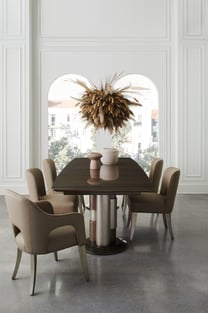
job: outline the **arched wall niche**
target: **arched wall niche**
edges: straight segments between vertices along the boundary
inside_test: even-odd
[[[160,143],[159,148],[159,156],[164,159],[164,165],[169,164],[176,164],[169,159],[176,156],[170,151],[173,140],[170,138],[176,135],[169,126],[169,122],[171,118],[171,125],[174,125],[174,116],[175,106],[170,107],[170,91],[173,90],[169,88],[170,81],[169,68],[169,54],[163,49],[156,52],[151,50],[145,51],[139,49],[138,47],[131,51],[131,57],[129,57],[130,51],[118,54],[118,51],[111,51],[112,46],[105,50],[91,49],[89,51],[82,48],[75,51],[69,51],[68,47],[64,49],[60,48],[56,50],[47,48],[44,46],[41,51],[41,61],[39,87],[40,105],[39,119],[37,119],[40,124],[40,135],[39,139],[35,133],[37,145],[39,146],[39,158],[38,163],[41,164],[42,160],[48,156],[48,95],[51,85],[59,78],[70,73],[79,74],[99,86],[101,82],[105,82],[107,78],[111,79],[114,74],[122,72],[124,76],[134,73],[138,73],[152,81],[158,91],[160,119],[159,128],[159,139]],[[102,141],[97,140],[98,144],[107,146],[111,145],[108,134],[100,130],[97,135],[102,132]],[[96,149],[101,149],[97,144]],[[176,148],[172,151],[176,152]]]
[[[124,127],[120,128],[118,132],[111,133],[107,130],[100,129],[96,132],[93,126],[87,125],[87,122],[82,119],[78,99],[83,95],[83,88],[75,82],[82,81],[89,87],[91,86],[90,82],[84,76],[76,74],[66,74],[57,78],[51,85],[49,89],[48,96],[48,155],[56,161],[58,170],[61,170],[68,161],[75,157],[85,156],[91,151],[100,151],[105,147],[114,147],[118,149],[120,156],[130,156],[140,163],[146,171],[148,171],[151,160],[159,155],[159,119],[158,92],[156,87],[152,81],[147,77],[139,74],[134,74],[124,75],[115,82],[114,89],[123,88],[127,86],[141,87],[141,90],[135,90],[129,97],[137,98],[142,105],[141,106],[133,105],[130,108],[133,113],[133,118],[128,121]]]

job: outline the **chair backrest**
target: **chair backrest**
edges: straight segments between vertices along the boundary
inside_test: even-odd
[[[160,180],[161,178],[163,164],[163,160],[159,158],[156,158],[152,161],[150,169],[149,177],[152,182],[154,187],[154,191],[157,192],[158,192]]]
[[[52,186],[54,181],[57,176],[57,173],[55,163],[52,159],[44,159],[43,162],[43,172],[45,180],[46,188],[48,193],[54,192],[53,191]]]
[[[6,190],[5,194],[5,198],[9,216],[10,222],[12,226],[15,239],[18,246],[21,250],[30,253],[36,254],[43,253],[47,253],[48,239],[48,234],[50,227],[49,223],[47,223],[47,217],[41,209],[34,203],[28,199],[11,190]]]
[[[166,196],[166,204],[165,204],[167,212],[171,212],[173,208],[177,191],[178,186],[179,182],[180,174],[180,169],[179,169],[175,167],[168,167],[164,172],[162,179],[161,187],[160,190],[160,194]]]
[[[32,168],[26,170],[26,177],[28,188],[28,189],[30,200],[35,201],[42,199],[40,198],[46,195],[46,191],[45,186],[44,179],[42,171],[38,168]]]

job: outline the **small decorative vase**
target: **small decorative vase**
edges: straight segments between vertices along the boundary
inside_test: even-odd
[[[92,185],[99,185],[101,183],[100,174],[100,169],[90,169],[90,178],[88,178],[87,182]]]
[[[117,165],[101,165],[100,172],[100,178],[105,181],[112,181],[118,179],[119,175],[119,169]]]
[[[100,160],[102,156],[102,154],[95,152],[91,152],[88,156],[88,157],[91,161],[90,162],[90,168],[91,170],[95,170],[100,169],[101,164]]]
[[[105,148],[100,152],[102,153],[102,157],[101,160],[102,164],[107,165],[113,165],[117,164],[118,160],[118,156],[119,152],[117,149],[111,148]]]

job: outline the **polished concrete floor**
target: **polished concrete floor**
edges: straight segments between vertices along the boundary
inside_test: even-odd
[[[78,252],[76,247],[59,252],[60,261],[55,263],[53,255],[39,256],[38,261],[38,270],[36,288],[36,295],[32,297],[29,294],[29,286],[30,260],[28,255],[24,254],[16,281],[10,280],[16,254],[16,249],[8,219],[4,199],[0,197],[0,312],[5,313],[60,313],[68,312],[73,313],[159,313],[208,313],[208,195],[177,195],[173,216],[173,227],[175,235],[175,241],[171,241],[169,235],[164,229],[162,218],[152,219],[151,215],[141,214],[138,219],[135,235],[127,250],[117,255],[103,256],[88,255],[88,260],[90,272],[90,282],[86,282],[82,275]],[[118,209],[118,235],[128,239],[128,231],[123,225],[123,221],[120,209]],[[88,224],[89,212],[86,212],[86,229]]]

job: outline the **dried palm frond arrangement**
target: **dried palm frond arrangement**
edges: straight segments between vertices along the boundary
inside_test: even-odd
[[[95,85],[90,84],[90,87],[84,82],[76,79],[75,83],[81,86],[84,90],[80,99],[75,99],[78,100],[77,105],[80,105],[80,112],[83,119],[87,121],[87,125],[93,125],[97,129],[101,128],[108,129],[112,133],[113,131],[117,132],[119,128],[123,127],[129,119],[133,119],[134,114],[129,107],[131,105],[136,105],[141,106],[139,100],[135,97],[129,98],[129,95],[145,88],[131,86],[130,83],[128,86],[121,88],[115,88],[114,86],[120,77],[120,75],[115,74],[110,82],[101,83],[101,87],[99,88]]]

